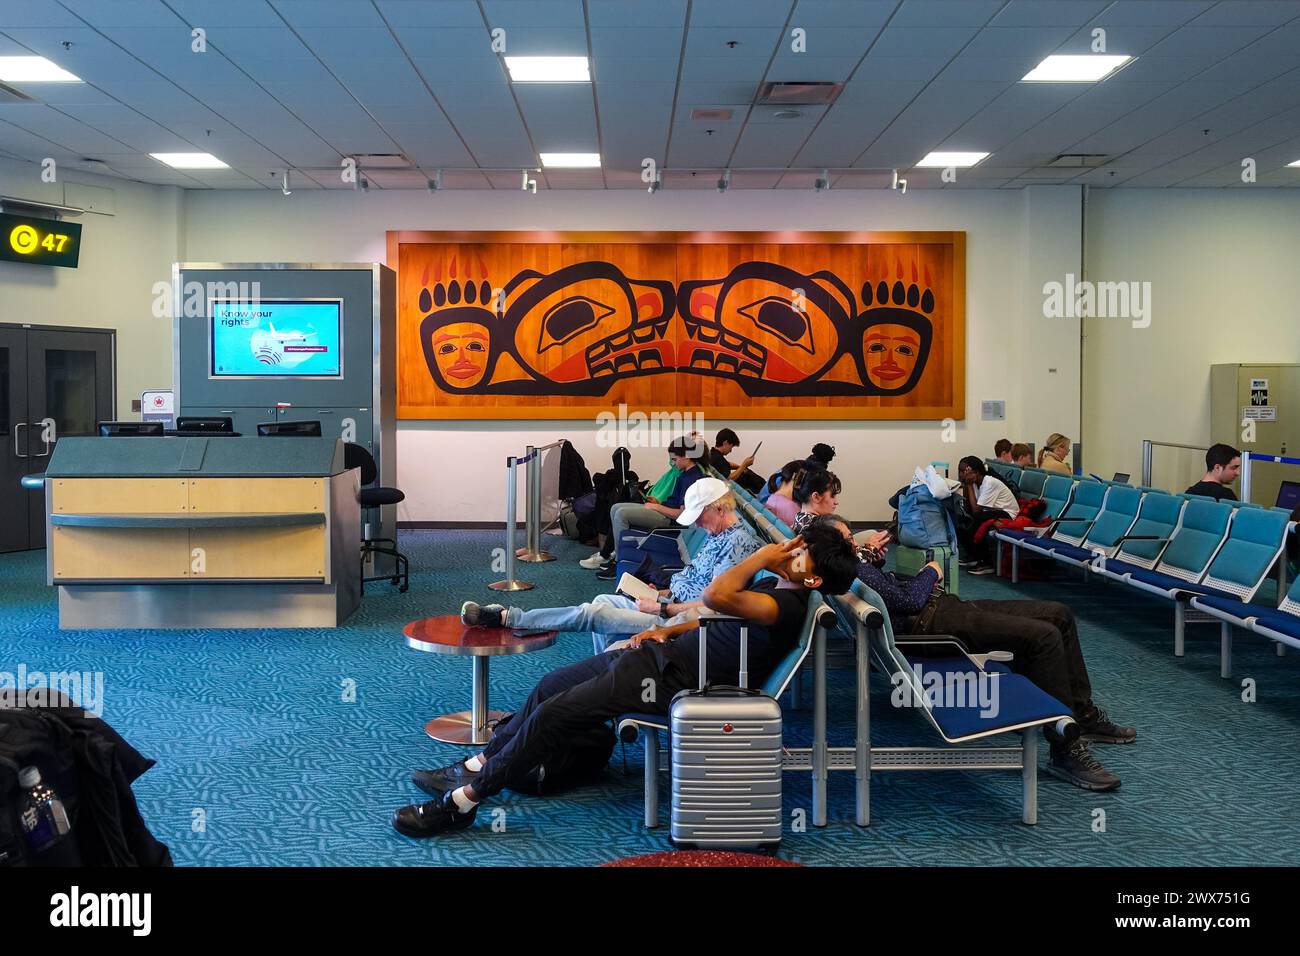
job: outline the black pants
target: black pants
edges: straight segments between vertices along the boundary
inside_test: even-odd
[[[484,751],[486,761],[473,787],[476,797],[490,797],[509,785],[509,781],[554,757],[576,733],[625,713],[667,714],[673,696],[681,690],[697,685],[672,661],[662,662],[657,648],[646,647],[602,654],[555,671],[540,679],[522,708],[498,728]]]
[[[971,651],[978,653],[996,650],[1011,651],[1015,656],[1008,666],[1029,679],[1042,690],[1071,708],[1077,720],[1090,716],[1093,709],[1092,692],[1080,646],[1074,614],[1067,605],[1058,602],[1018,600],[1003,601],[991,600],[964,601],[952,595],[942,595],[926,633],[952,635],[962,640]]]
[[[970,559],[978,559],[985,563],[993,563],[990,554],[990,540],[988,534],[978,543],[974,541],[974,535],[982,524],[991,519],[1006,519],[1011,517],[1006,511],[976,507],[969,526],[958,532],[959,545],[964,556]]]

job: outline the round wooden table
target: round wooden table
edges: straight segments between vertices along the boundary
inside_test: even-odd
[[[555,643],[559,632],[552,630],[518,638],[509,627],[466,626],[456,614],[415,620],[403,628],[407,646],[424,652],[472,657],[471,710],[437,716],[426,724],[425,731],[431,738],[448,743],[467,745],[485,745],[490,739],[489,722],[505,716],[505,712],[488,711],[489,661],[491,657],[544,650]]]

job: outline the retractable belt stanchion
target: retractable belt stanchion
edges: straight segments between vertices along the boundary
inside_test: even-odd
[[[526,546],[518,554],[519,559],[529,563],[540,563],[555,560],[555,557],[541,548],[541,515],[542,501],[541,452],[558,444],[558,442],[541,448],[528,446],[525,457],[527,461],[526,502]]]
[[[516,527],[517,475],[518,459],[510,455],[507,460],[506,522],[505,579],[489,584],[490,589],[498,591],[516,591],[532,589],[534,584],[516,579],[515,570],[516,550],[515,545]]]

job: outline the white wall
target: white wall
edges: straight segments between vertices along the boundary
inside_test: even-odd
[[[1089,279],[1096,281],[1134,280],[1152,283],[1151,326],[1137,329],[1126,320],[1094,318],[1085,321],[1085,379],[1084,434],[1087,468],[1100,474],[1118,470],[1139,476],[1142,439],[1205,445],[1210,441],[1210,365],[1228,363],[1300,363],[1300,190],[1243,187],[1228,189],[1139,190],[1093,190],[1088,200],[1086,249]]]
[[[114,215],[87,214],[72,221],[82,224],[82,249],[78,269],[56,268],[0,261],[0,322],[117,329],[117,416],[130,417],[131,402],[147,389],[171,388],[171,321],[153,316],[154,282],[169,281],[179,237],[180,189],[149,186],[84,173],[57,171],[57,183],[42,183],[39,165],[0,160],[0,195],[64,204],[65,186],[71,182],[110,188],[114,193]]]
[[[938,422],[708,422],[708,430],[733,424],[747,447],[764,439],[759,470],[767,474],[789,459],[805,457],[814,441],[826,441],[838,449],[833,468],[846,483],[840,511],[857,521],[887,518],[886,498],[907,480],[912,465],[974,453],[985,457],[1000,436],[1041,442],[1049,431],[1078,432],[1078,383],[1063,373],[1078,366],[1076,332],[1066,325],[1046,326],[1041,319],[1041,276],[1062,277],[1079,266],[1079,228],[1058,232],[1048,242],[1028,230],[1052,229],[1079,204],[1077,188],[1037,187],[1029,190],[967,190],[827,193],[774,191],[608,192],[559,191],[527,195],[520,192],[309,192],[187,192],[181,258],[198,261],[386,261],[386,229],[761,230],[966,230],[967,238],[967,419],[959,424],[957,444],[943,444]],[[512,422],[401,422],[398,437],[398,482],[407,495],[400,519],[441,521],[500,520],[504,513],[504,457],[564,436],[572,440],[594,471],[608,467],[609,450],[597,448],[594,420]],[[1024,340],[1061,359],[1062,386],[1035,390],[1028,409],[1017,356]],[[666,462],[662,451],[640,451],[632,464],[643,476],[658,476]],[[1006,399],[1007,422],[978,422],[980,399]],[[458,467],[443,467],[453,453]]]

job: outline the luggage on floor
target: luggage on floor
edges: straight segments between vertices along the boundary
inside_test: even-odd
[[[959,596],[960,572],[958,561],[958,552],[947,546],[928,549],[933,555],[933,559],[943,570],[942,586],[949,593]],[[919,549],[897,544],[894,553],[896,573],[901,576],[914,577],[931,559],[927,558],[925,549]]]
[[[709,685],[706,680],[707,631],[710,622],[701,617],[699,632],[699,689],[679,692],[670,705],[671,782],[672,793],[670,837],[674,844],[708,848],[727,848],[773,846],[780,842],[782,830],[782,713],[776,700],[747,686],[748,624],[732,617],[725,621],[740,623],[740,687]]]

